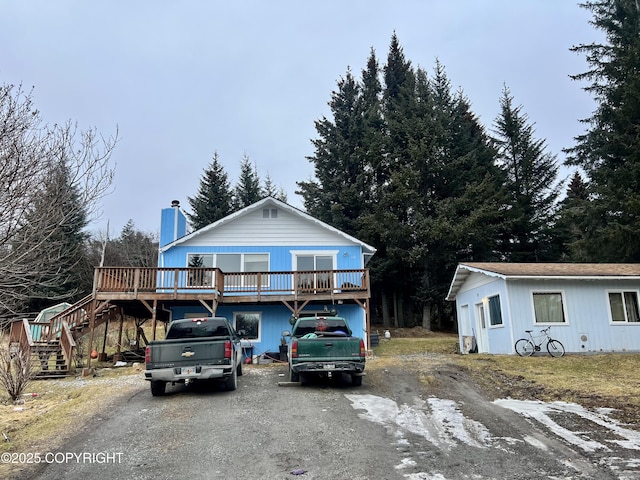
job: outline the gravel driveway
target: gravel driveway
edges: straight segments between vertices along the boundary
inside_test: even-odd
[[[48,464],[42,464],[21,478],[56,479],[85,479],[101,477],[119,479],[207,478],[212,479],[407,479],[411,480],[502,479],[640,479],[640,433],[612,420],[605,411],[589,411],[576,405],[487,399],[457,367],[425,357],[412,357],[385,365],[371,361],[362,387],[352,387],[348,378],[314,381],[302,386],[286,386],[286,365],[246,365],[237,391],[227,392],[220,388],[168,387],[165,397],[152,397],[146,382],[139,376],[140,388],[117,401],[109,411],[100,412],[74,439],[59,450],[61,455]],[[430,382],[419,380],[428,371]]]

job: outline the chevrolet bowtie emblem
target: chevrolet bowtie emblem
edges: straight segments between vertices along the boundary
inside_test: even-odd
[[[188,352],[184,352],[180,355],[182,356],[185,357],[190,357],[194,355],[195,355],[195,353],[191,351],[186,351]]]

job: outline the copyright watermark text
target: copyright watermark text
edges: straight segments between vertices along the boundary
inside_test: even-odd
[[[16,453],[4,452],[0,456],[0,463],[5,464],[66,464],[70,463],[85,464],[120,464],[122,461],[123,452],[34,452]]]

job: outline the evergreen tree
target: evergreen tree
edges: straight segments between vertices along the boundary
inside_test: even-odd
[[[234,210],[239,210],[248,206],[262,199],[265,195],[260,185],[260,179],[255,165],[251,163],[249,157],[245,154],[240,163],[240,176],[233,192],[233,204]]]
[[[508,211],[508,220],[510,224],[510,233],[505,242],[507,260],[515,262],[524,262],[552,260],[551,240],[549,227],[554,224],[554,214],[560,186],[557,181],[558,167],[555,157],[546,151],[546,140],[534,138],[534,129],[526,114],[522,113],[522,106],[514,106],[513,99],[509,89],[505,87],[500,101],[501,113],[494,123],[495,143],[497,150],[497,161],[508,177],[506,185],[510,196],[510,207]]]
[[[311,141],[315,147],[315,155],[308,158],[315,163],[315,179],[308,182],[298,182],[305,203],[305,207],[310,214],[350,234],[356,234],[358,229],[356,222],[365,207],[362,197],[365,191],[364,180],[365,164],[360,149],[363,142],[362,118],[359,99],[360,88],[350,71],[347,71],[346,76],[338,82],[338,90],[332,93],[332,97],[329,103],[333,116],[332,121],[324,117],[315,124],[320,137]]]
[[[585,247],[585,233],[588,227],[589,218],[587,213],[589,209],[590,199],[588,188],[579,172],[575,172],[568,184],[565,198],[559,203],[558,218],[553,230],[553,240],[555,247],[555,258],[560,261],[567,261],[584,262],[589,261],[589,256]]]
[[[584,230],[583,252],[586,259],[591,261],[634,262],[640,261],[640,244],[637,240],[640,234],[640,113],[640,32],[640,10],[637,0],[600,0],[585,2],[582,6],[593,13],[592,25],[606,34],[606,42],[581,45],[571,48],[575,52],[584,54],[589,65],[588,70],[571,78],[591,82],[584,90],[593,94],[598,106],[592,116],[583,122],[588,126],[587,132],[576,138],[576,145],[569,150],[568,164],[581,166],[587,177],[592,198],[586,213],[590,223]]]
[[[188,197],[188,201],[193,211],[192,215],[187,212],[187,216],[194,229],[198,230],[228,215],[232,212],[232,194],[227,174],[219,160],[218,153],[214,152],[213,158],[211,163],[205,170],[201,178],[198,192],[195,197]]]
[[[92,281],[83,280],[82,269],[85,258],[85,242],[88,237],[84,230],[87,225],[87,213],[85,208],[79,208],[80,198],[78,187],[71,182],[69,166],[66,162],[66,158],[63,154],[61,158],[54,159],[50,162],[48,174],[44,178],[44,184],[38,196],[34,198],[31,210],[27,216],[25,231],[32,230],[31,226],[38,223],[36,219],[41,218],[43,212],[57,211],[58,225],[54,228],[41,231],[39,235],[28,234],[30,241],[42,244],[39,254],[30,259],[31,267],[39,276],[38,284],[31,291],[25,307],[26,311],[37,312],[56,303],[73,300],[80,297],[92,289]],[[45,264],[56,259],[56,269],[47,268]],[[14,245],[16,251],[22,250],[26,245]]]
[[[282,187],[277,187],[273,181],[269,173],[265,177],[263,190],[264,196],[269,196],[281,201],[285,203],[287,202],[287,197],[286,193]]]

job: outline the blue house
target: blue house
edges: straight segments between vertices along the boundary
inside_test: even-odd
[[[58,343],[66,368],[70,369],[76,347],[74,339],[89,334],[88,349],[93,351],[97,326],[105,324],[102,340],[98,346],[105,358],[107,330],[112,325],[118,325],[116,360],[129,351],[138,358],[144,355],[141,350],[149,340],[155,340],[158,323],[181,318],[208,316],[225,316],[231,321],[253,354],[279,353],[283,331],[291,328],[290,320],[303,316],[321,316],[338,315],[346,318],[354,334],[366,339],[367,349],[370,344],[370,288],[368,264],[376,249],[286,203],[268,197],[201,229],[189,234],[187,220],[177,201],[161,212],[159,260],[157,268],[104,266],[95,268],[93,292],[49,318],[31,323],[25,319],[11,324],[10,342],[27,351],[38,351],[40,341],[50,351],[52,341]],[[121,351],[125,319],[135,319],[136,332],[125,351]],[[151,338],[142,326],[151,320]]]
[[[607,352],[640,351],[640,312],[639,307],[640,281],[640,264],[515,263],[460,263],[457,268],[446,299],[456,303],[461,352],[467,353],[472,343],[465,340],[474,338],[479,353],[514,354],[515,341],[526,336],[525,330],[533,330],[536,334],[541,329],[551,326],[551,336],[561,341],[567,352]]]
[[[366,265],[375,252],[374,248],[288,204],[271,197],[266,198],[196,231],[188,233],[186,217],[175,200],[170,208],[162,209],[156,293],[169,295],[161,301],[166,320],[211,315],[228,317],[242,337],[254,344],[254,353],[278,351],[282,331],[290,329],[290,319],[301,316],[336,314],[346,318],[355,335],[368,339],[369,327],[369,274]]]

